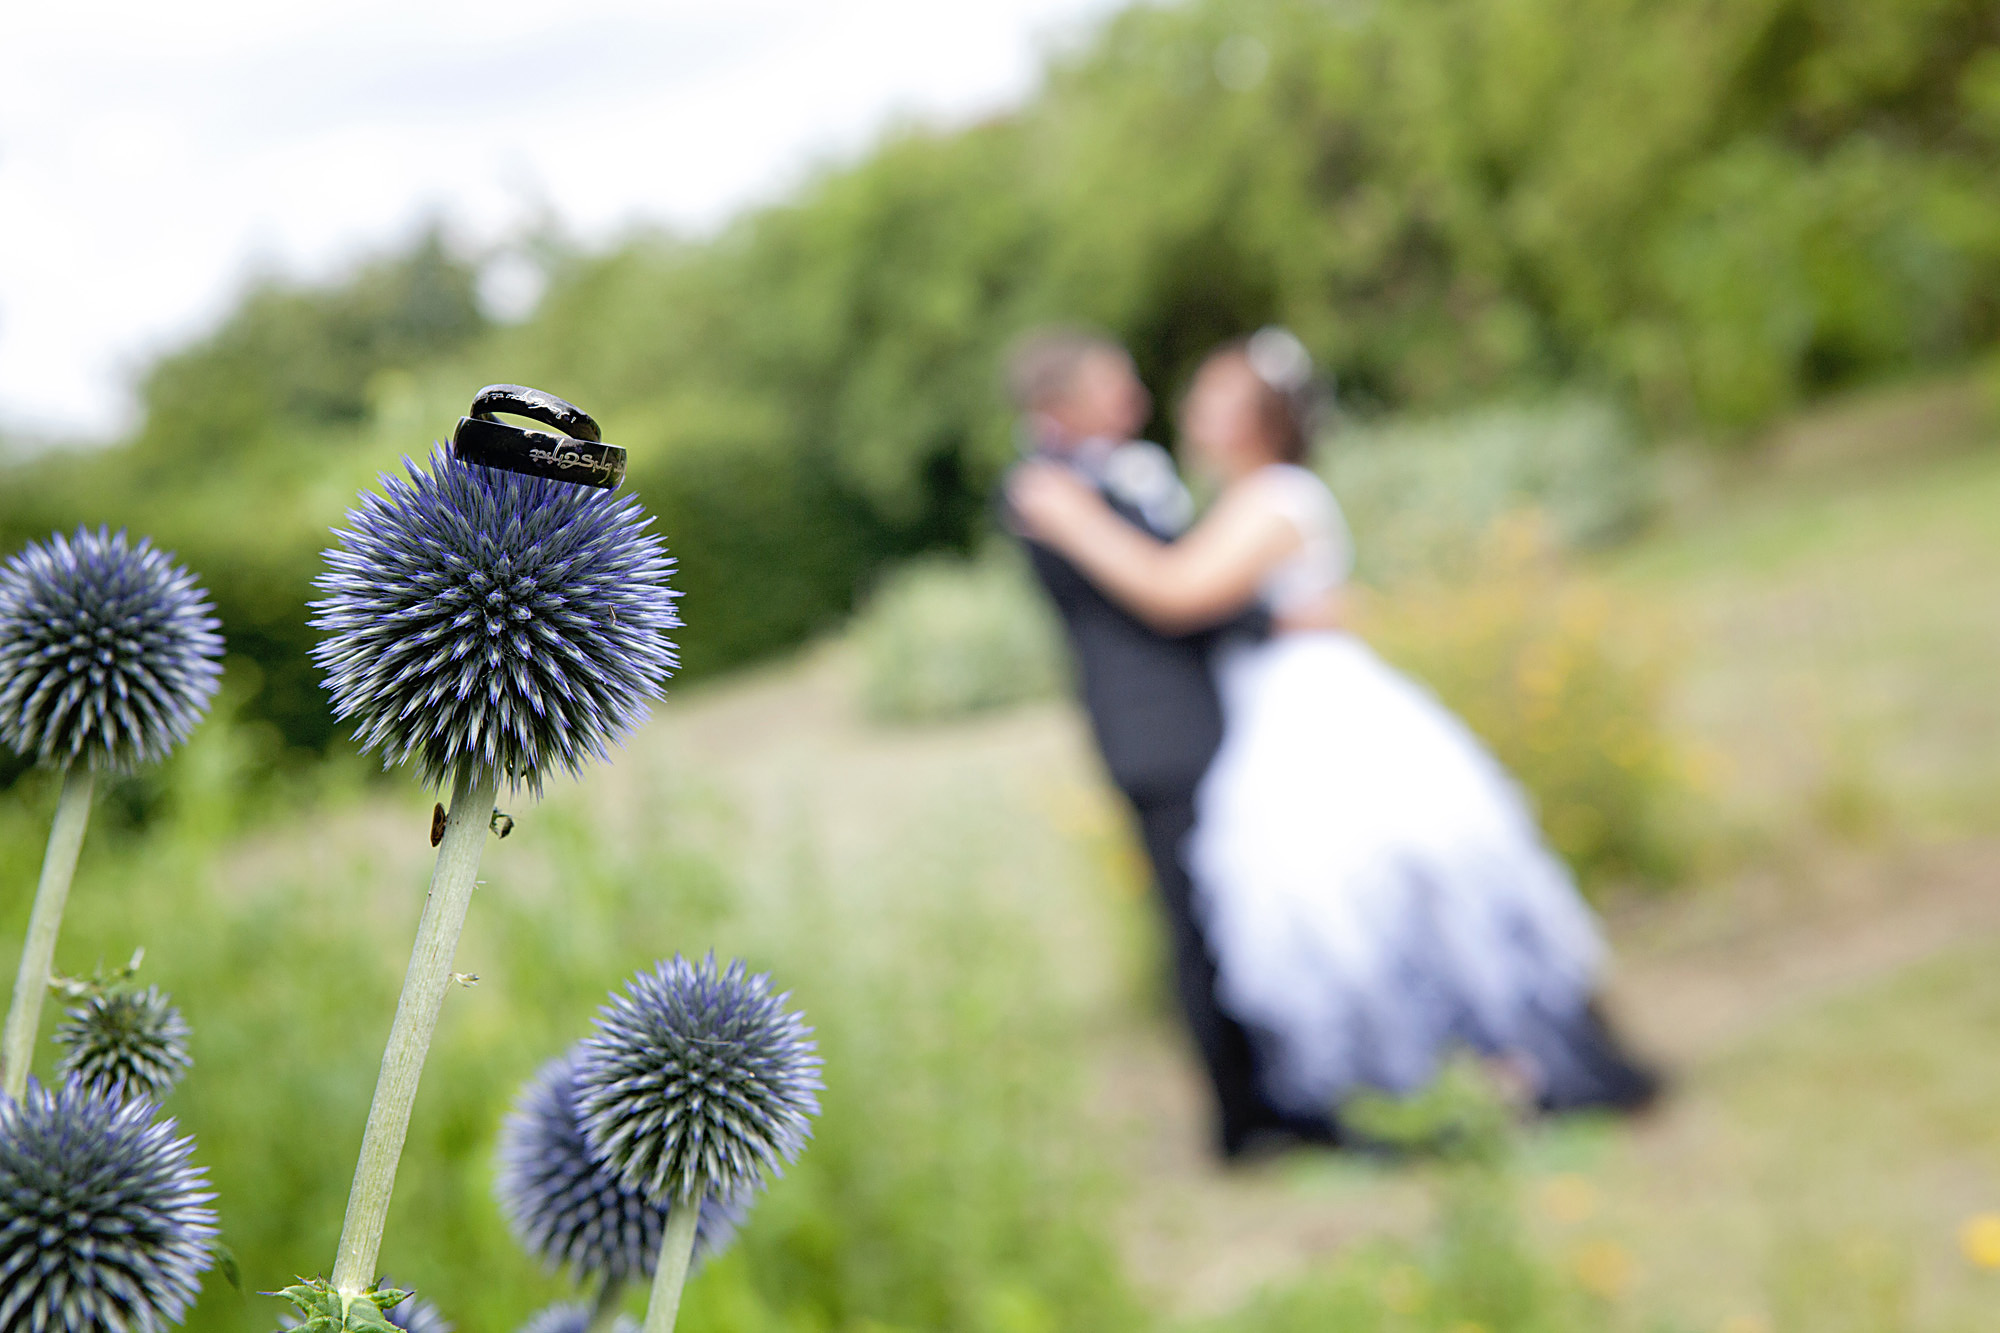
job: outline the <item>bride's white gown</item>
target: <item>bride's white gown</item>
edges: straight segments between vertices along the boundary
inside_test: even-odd
[[[1563,864],[1546,848],[1521,791],[1463,724],[1421,686],[1390,668],[1349,633],[1299,631],[1233,650],[1218,663],[1226,736],[1198,795],[1198,823],[1186,851],[1218,970],[1217,1000],[1254,1034],[1269,1096],[1290,1110],[1320,1112],[1362,1086],[1403,1094],[1424,1084],[1453,1046],[1520,1057],[1539,1077],[1545,1103],[1591,1099],[1602,1030],[1587,1010],[1605,953],[1596,926]],[[1262,598],[1274,612],[1318,598],[1347,578],[1352,553],[1345,522],[1330,490],[1304,468],[1275,464],[1246,479],[1299,528],[1304,546],[1265,583]]]

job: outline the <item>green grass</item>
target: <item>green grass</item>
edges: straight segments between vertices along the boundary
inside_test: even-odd
[[[1907,464],[1887,460],[1825,476],[1765,477],[1726,493],[1708,510],[1603,562],[1624,593],[1655,603],[1680,637],[1685,658],[1681,711],[1684,728],[1721,761],[1714,780],[1725,804],[1768,821],[1896,826],[1933,837],[2000,829],[2000,634],[1995,598],[2000,574],[2000,446],[1989,444]]]
[[[1989,939],[1809,1006],[1684,1068],[1678,1105],[1635,1135],[1556,1134],[1528,1154],[1544,1200],[1582,1180],[1591,1203],[1584,1216],[1540,1217],[1542,1244],[1558,1260],[1609,1243],[1631,1257],[1632,1279],[1624,1306],[1692,1328],[1722,1328],[1733,1317],[1786,1333],[1839,1329],[1885,1333],[1982,1328],[2000,1291],[2000,1274],[1979,1271],[1961,1252],[1957,1232],[1969,1217],[2000,1208],[2000,1072],[1988,1056],[2000,1009],[2000,945]]]

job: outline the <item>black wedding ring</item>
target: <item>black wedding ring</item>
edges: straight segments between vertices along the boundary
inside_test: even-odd
[[[452,451],[463,462],[534,476],[610,489],[620,486],[626,468],[626,450],[601,441],[599,426],[587,413],[554,395],[521,385],[494,385],[483,388],[473,401],[470,415],[460,419],[452,437]],[[528,418],[554,428],[556,433],[504,423],[493,418],[497,411]]]

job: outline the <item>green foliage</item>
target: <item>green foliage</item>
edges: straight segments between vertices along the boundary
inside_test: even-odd
[[[1974,0],[1752,0],[1738,4],[1628,0],[1410,0],[1374,4],[1215,3],[1129,9],[1059,72],[1032,122],[1057,148],[1058,287],[1138,345],[1143,365],[1170,386],[1213,338],[1274,317],[1290,322],[1363,403],[1429,408],[1531,382],[1591,378],[1632,392],[1654,422],[1745,426],[1827,386],[1975,348],[1997,331],[1989,276],[2000,253],[1993,14]]]
[[[378,1287],[355,1296],[345,1296],[323,1278],[299,1282],[272,1294],[291,1303],[298,1313],[300,1333],[395,1333],[396,1327],[383,1313],[411,1296],[410,1292],[390,1288]]]
[[[1474,1060],[1467,1057],[1449,1062],[1426,1088],[1399,1098],[1364,1090],[1341,1105],[1342,1123],[1367,1139],[1390,1149],[1408,1153],[1428,1153],[1459,1163],[1494,1165],[1504,1160],[1509,1149],[1515,1113]]]
[[[1203,1333],[1521,1333],[1578,1333],[1606,1328],[1604,1306],[1526,1245],[1511,1169],[1504,1165],[1462,1165],[1446,1170],[1438,1183],[1439,1217],[1435,1235],[1422,1245],[1379,1241],[1358,1248],[1322,1272],[1264,1295],[1239,1313],[1204,1328]]]
[[[935,557],[905,565],[884,579],[852,626],[861,652],[862,700],[870,715],[883,721],[932,721],[1048,696],[1060,688],[1065,668],[1059,628],[1016,551],[996,544],[973,560]]]
[[[1640,446],[1629,421],[1605,401],[1574,397],[1540,404],[1503,406],[1429,419],[1343,428],[1322,451],[1320,470],[1334,490],[1356,536],[1358,573],[1373,584],[1391,584],[1422,576],[1466,577],[1476,573],[1494,524],[1521,510],[1539,511],[1553,540],[1566,549],[1601,546],[1641,527],[1656,503],[1653,460]]]
[[[683,593],[679,611],[689,628],[680,635],[687,671],[697,675],[770,654],[825,628],[850,605],[853,589],[881,556],[884,540],[864,510],[843,496],[821,461],[786,451],[774,416],[754,400],[729,398],[695,389],[675,396],[630,420],[619,436],[636,458],[628,482],[653,514],[678,562],[674,584]]]

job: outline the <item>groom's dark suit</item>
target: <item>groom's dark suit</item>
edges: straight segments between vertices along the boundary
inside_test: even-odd
[[[1215,964],[1193,909],[1193,889],[1181,851],[1195,823],[1195,792],[1223,737],[1222,712],[1209,658],[1220,634],[1247,631],[1242,624],[1180,636],[1164,636],[1106,597],[1065,558],[1035,541],[1023,541],[1033,567],[1062,618],[1073,654],[1083,701],[1109,776],[1131,803],[1140,827],[1170,932],[1179,1000],[1218,1097],[1223,1147],[1233,1154],[1259,1129],[1283,1129],[1318,1136],[1326,1127],[1299,1123],[1270,1107],[1257,1088],[1250,1040],[1242,1027],[1216,1005]],[[1155,450],[1159,460],[1137,469],[1078,466],[1123,519],[1166,541],[1178,535],[1149,498],[1107,477],[1107,473],[1164,473],[1182,499],[1165,454],[1155,446],[1134,444],[1119,448]]]

